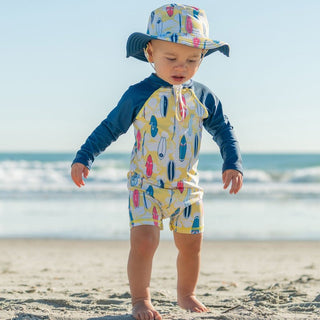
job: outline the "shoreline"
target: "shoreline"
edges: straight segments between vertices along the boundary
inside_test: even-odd
[[[6,236],[0,237],[0,248],[2,243],[7,242],[17,242],[21,241],[30,242],[61,242],[72,243],[70,242],[78,243],[76,242],[82,243],[89,242],[104,243],[108,244],[113,243],[128,243],[129,247],[129,234],[127,239],[122,238],[120,239],[92,238],[82,238],[76,237],[72,238],[62,237],[33,237],[25,236],[21,237],[13,236],[14,237]],[[244,239],[240,238],[222,239],[221,238],[213,239],[210,238],[206,239],[204,237],[203,242],[204,246],[208,243],[225,244],[231,243],[238,244],[254,243],[255,244],[272,244],[276,243],[283,244],[295,244],[293,243],[301,244],[306,243],[315,244],[319,244],[319,250],[320,248],[320,239],[301,239],[297,238],[289,239],[284,238],[264,239],[254,239],[256,238]],[[172,239],[164,238],[166,239],[160,239],[160,243],[174,243],[173,236]]]
[[[219,319],[223,320],[242,319],[320,319],[320,241],[221,241],[203,240],[202,262],[197,291],[198,298],[210,308],[210,312],[201,314],[190,313],[180,309],[176,303],[176,272],[175,263],[177,251],[172,240],[162,240],[155,255],[151,283],[151,290],[154,306],[162,315],[164,319]],[[129,249],[129,241],[97,240],[31,239],[0,239],[0,320],[38,320],[42,319],[55,320],[125,320],[132,319],[129,289],[126,271],[126,266]]]

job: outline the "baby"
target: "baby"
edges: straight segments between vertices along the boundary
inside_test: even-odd
[[[177,260],[177,299],[180,307],[196,312],[205,312],[209,310],[194,296],[199,273],[201,244],[203,232],[203,191],[199,184],[197,165],[203,126],[209,132],[219,147],[223,159],[222,178],[225,190],[231,183],[230,192],[235,194],[242,188],[242,163],[238,143],[228,119],[223,113],[222,106],[218,98],[205,86],[192,80],[200,65],[203,58],[217,50],[229,56],[229,46],[225,43],[210,39],[208,33],[208,24],[204,11],[197,8],[183,5],[170,4],[159,8],[152,12],[149,19],[147,34],[137,33],[130,35],[127,44],[127,55],[150,63],[156,72],[141,82],[129,87],[113,110],[91,134],[78,152],[72,166],[71,176],[78,188],[84,185],[83,177],[87,178],[94,159],[133,124],[135,138],[128,175],[130,234],[130,252],[128,262],[128,275],[132,300],[132,313],[135,319],[161,319],[159,312],[153,307],[149,290],[153,257],[159,243],[160,231],[163,227],[163,219],[169,218],[174,240],[179,252]]]

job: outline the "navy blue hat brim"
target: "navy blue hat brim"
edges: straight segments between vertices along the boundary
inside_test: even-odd
[[[148,62],[144,54],[144,53],[143,49],[146,48],[148,42],[153,39],[151,36],[141,33],[136,32],[130,35],[127,41],[126,49],[127,53],[126,58],[130,57],[130,56],[143,61]]]
[[[128,37],[126,48],[127,53],[126,55],[127,59],[130,56],[145,62],[148,62],[144,54],[144,53],[143,49],[146,48],[148,42],[153,39],[160,39],[146,34],[135,32]],[[205,56],[207,56],[212,53],[216,51],[219,51],[228,57],[229,57],[229,55],[230,49],[228,44],[224,44],[220,46],[212,49],[207,48],[207,52]],[[161,39],[159,40],[163,40],[165,39]]]

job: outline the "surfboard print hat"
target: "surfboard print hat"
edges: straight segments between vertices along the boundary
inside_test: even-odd
[[[206,56],[216,51],[221,51],[224,55],[229,56],[230,49],[228,44],[224,42],[216,40],[211,40],[209,37],[209,27],[205,11],[198,8],[190,6],[177,4],[169,4],[152,11],[150,15],[146,34],[137,32],[130,35],[127,42],[127,57],[133,57],[143,61],[148,62],[144,53],[144,49],[150,40],[155,39],[167,41],[207,50]]]

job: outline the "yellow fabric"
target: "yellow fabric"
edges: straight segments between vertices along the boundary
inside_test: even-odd
[[[194,220],[202,217],[201,202],[203,191],[198,185],[198,174],[197,170],[198,158],[202,133],[202,122],[208,115],[206,108],[201,104],[191,89],[183,88],[181,92],[181,97],[177,100],[172,87],[161,87],[152,94],[140,111],[133,124],[135,132],[136,142],[132,153],[130,169],[128,176],[128,187],[130,191],[130,200],[129,207],[132,217],[131,221],[136,226],[137,219],[142,223],[149,224],[158,219],[153,219],[151,210],[157,210],[162,218],[168,218],[179,209],[180,215],[188,206],[196,204],[196,209],[191,211],[190,221],[181,226],[181,232],[191,231]],[[180,117],[178,122],[175,112],[178,107]],[[203,228],[194,227],[199,230]]]

